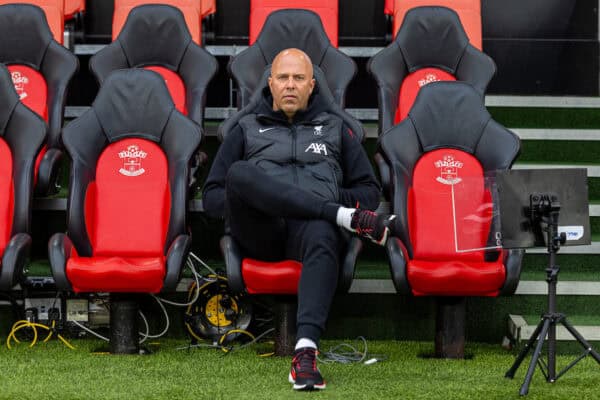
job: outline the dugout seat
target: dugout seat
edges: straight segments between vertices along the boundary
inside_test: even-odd
[[[25,4],[0,5],[0,35],[3,44],[0,48],[0,62],[7,65],[22,103],[35,112],[48,123],[48,133],[46,145],[40,152],[36,164],[36,193],[43,195],[50,193],[55,189],[56,176],[61,156],[61,131],[67,92],[70,81],[78,69],[78,58],[54,40],[42,11],[39,7]]]
[[[65,12],[65,7],[64,0],[0,0],[0,5],[13,4],[25,4],[37,6],[43,10],[45,18],[55,40],[62,45],[63,43]]]
[[[68,220],[67,234],[58,233],[51,237],[49,244],[49,257],[57,290],[80,292],[111,292],[111,353],[135,353],[138,349],[137,311],[125,321],[119,314],[120,305],[126,304],[126,310],[136,309],[136,301],[128,296],[133,293],[154,293],[174,291],[189,250],[191,239],[187,231],[186,214],[188,195],[189,163],[200,142],[202,132],[200,127],[176,110],[163,79],[155,73],[138,69],[116,71],[105,81],[90,109],[63,130],[63,141],[72,161],[67,212]]]
[[[292,3],[286,0],[251,0],[250,5],[249,28],[249,44],[252,45],[257,39],[269,15],[273,12],[279,10],[292,8],[309,10],[315,12],[320,18],[325,31],[333,47],[338,47],[339,5],[338,0],[308,0],[296,1]]]
[[[329,87],[337,104],[344,107],[346,89],[356,73],[356,65],[352,59],[335,48],[327,37],[319,17],[312,11],[296,9],[286,9],[273,12],[268,17],[255,43],[233,58],[228,65],[230,74],[235,81],[238,88],[237,97],[238,110],[248,104],[250,98],[257,88],[265,67],[270,64],[278,53],[284,49],[293,47],[298,48],[306,52],[314,64],[318,65],[324,73]]]
[[[515,292],[519,280],[523,250],[502,250],[498,243],[497,226],[493,223],[496,210],[492,195],[493,180],[489,177],[496,171],[509,169],[519,153],[520,143],[516,135],[493,120],[485,108],[481,93],[465,82],[436,82],[422,88],[407,118],[381,136],[375,157],[384,187],[384,194],[390,202],[392,214],[396,214],[396,236],[389,239],[386,245],[392,278],[397,292],[404,295],[433,296],[442,299],[437,303],[441,308],[470,296],[488,296],[509,295]],[[464,302],[461,303],[462,315],[453,313],[451,317],[438,314],[438,325],[447,325],[437,330],[443,343],[436,345],[436,354],[452,356],[464,349]],[[462,345],[444,342],[449,336],[454,341],[462,339]]]
[[[418,7],[407,12],[400,30],[392,43],[370,59],[367,68],[376,81],[378,89],[379,117],[379,134],[381,134],[406,117],[420,88],[433,81],[446,80],[458,80],[468,82],[482,93],[484,93],[496,70],[493,60],[470,44],[456,12],[446,7]]]
[[[482,33],[481,10],[481,0],[385,0],[384,9],[384,13],[392,16],[393,22],[393,35],[396,35],[400,28],[407,12],[412,8],[426,6],[442,6],[447,7],[453,10],[457,13],[470,41],[473,46],[480,50],[482,49]]]
[[[130,12],[134,8],[141,5],[154,4],[158,4],[169,5],[178,8],[182,13],[192,38],[195,43],[200,45],[202,43],[201,34],[201,20],[204,13],[209,13],[212,9],[209,2],[206,7],[203,7],[201,0],[114,0],[114,9],[112,31],[112,40],[115,41],[124,25]]]
[[[122,30],[114,41],[96,54],[90,60],[90,69],[101,86],[113,70],[130,68],[144,68],[158,73],[164,78],[177,110],[186,115],[199,124],[203,125],[206,94],[207,86],[217,71],[218,65],[216,59],[193,41],[189,31],[186,27],[184,16],[179,9],[166,5],[149,4],[133,8],[129,14]]]
[[[226,234],[221,240],[221,248],[225,261],[229,287],[235,293],[245,293],[253,295],[268,295],[275,299],[276,333],[275,353],[279,355],[288,355],[292,353],[294,345],[295,333],[296,293],[303,263],[293,260],[283,260],[276,262],[268,262],[245,257],[241,249],[232,236]],[[362,242],[358,237],[342,232],[346,240],[345,252],[340,256],[340,267],[338,285],[338,292],[344,293],[348,291],[353,279],[356,259],[362,248]],[[335,102],[325,82],[325,77],[318,67],[314,65],[314,75],[316,82],[313,96],[319,96],[329,104],[328,112],[332,113],[340,117],[349,127],[352,132],[362,138],[365,134],[362,125],[351,116],[343,111]],[[218,137],[222,141],[243,116],[253,112],[260,104],[262,90],[258,90],[253,96],[249,104],[243,109],[229,119],[223,122],[218,131]],[[264,71],[259,87],[264,90],[268,87],[267,80],[270,75],[270,67]]]
[[[34,166],[35,159],[45,140],[46,132],[45,123],[34,113],[21,103],[12,83],[11,75],[4,65],[0,63],[0,290],[9,290],[15,285],[22,274],[31,244],[31,238],[29,234],[33,186]]]

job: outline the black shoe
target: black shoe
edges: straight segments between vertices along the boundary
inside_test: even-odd
[[[293,385],[293,390],[316,390],[325,389],[326,384],[319,370],[316,365],[316,358],[317,350],[309,347],[305,347],[294,351],[294,355],[291,368],[288,379]]]
[[[391,228],[393,228],[393,220],[397,217],[394,215],[378,214],[372,211],[360,209],[356,209],[352,216],[351,227],[357,234],[364,237],[381,246],[385,245]]]

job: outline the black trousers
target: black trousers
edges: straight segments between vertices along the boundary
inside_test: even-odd
[[[264,173],[261,169],[245,161],[238,161],[231,166],[226,180],[226,218],[231,235],[242,248],[246,256],[267,261],[290,259],[299,261],[303,264],[298,291],[297,336],[309,338],[317,343],[324,329],[332,300],[337,284],[340,247],[342,241],[340,231],[335,222],[336,205],[296,186],[278,181]]]

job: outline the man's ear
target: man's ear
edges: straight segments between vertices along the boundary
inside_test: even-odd
[[[310,82],[310,93],[311,95],[314,89],[315,85],[316,82],[314,78],[312,78]]]
[[[269,88],[271,91],[272,93],[272,78],[270,75],[268,78],[268,84]]]

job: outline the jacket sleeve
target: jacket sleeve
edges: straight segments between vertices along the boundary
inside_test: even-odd
[[[242,159],[244,152],[244,140],[242,128],[237,124],[229,133],[221,144],[213,162],[203,189],[202,197],[203,203],[203,207],[207,215],[214,218],[224,218],[225,188],[226,178],[230,167],[234,162]]]
[[[348,127],[344,124],[342,135],[342,153],[343,185],[340,189],[340,202],[343,206],[350,207],[360,206],[361,208],[374,210],[378,207],[380,199],[381,187],[375,176],[373,169],[365,150],[356,136],[352,134]]]

